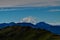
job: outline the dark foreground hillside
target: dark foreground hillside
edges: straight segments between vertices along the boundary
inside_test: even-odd
[[[0,40],[60,40],[60,36],[52,33],[48,31],[40,29],[28,27],[15,26],[10,26],[12,27],[6,27],[2,29],[0,29]]]

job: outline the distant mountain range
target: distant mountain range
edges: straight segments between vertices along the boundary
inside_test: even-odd
[[[15,26],[8,26],[8,27],[4,27],[4,28],[0,29],[0,40],[60,40],[60,35],[57,35],[47,30],[41,29],[40,28],[32,28],[31,26],[26,26],[25,24],[20,24],[19,22],[18,25],[15,25]],[[25,26],[22,26],[22,25],[25,25]],[[21,25],[21,26],[20,25]]]
[[[55,25],[57,26],[50,25],[44,22],[40,22],[35,25],[31,23],[16,23],[13,22],[9,23],[4,23],[0,24],[0,29],[10,26],[20,26],[24,27],[22,26],[27,27],[28,26],[34,28],[38,28],[42,29],[47,30],[55,34],[56,34],[60,35],[60,25]]]

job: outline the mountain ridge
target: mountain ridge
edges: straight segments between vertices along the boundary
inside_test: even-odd
[[[15,25],[22,26],[26,26],[24,27],[29,26],[33,28],[38,28],[42,29],[47,30],[55,34],[56,34],[60,35],[60,26],[55,26],[48,24],[44,22],[40,22],[35,25],[31,23],[16,23],[13,22],[9,23],[4,23],[0,24],[0,29],[8,26],[17,26]]]
[[[33,28],[29,26],[22,26],[17,25],[13,26],[9,26],[4,28],[0,30],[0,40],[60,40],[60,35],[57,35],[50,32],[50,31],[38,28]]]

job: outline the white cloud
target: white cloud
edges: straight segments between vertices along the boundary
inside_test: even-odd
[[[30,9],[32,8],[20,8],[20,9],[16,7],[15,8],[11,7],[2,7],[1,9],[0,7],[0,11],[9,11],[20,10]]]
[[[20,20],[20,22],[30,23],[35,24],[36,24],[36,19],[31,16],[27,16],[29,17],[26,17]]]
[[[18,9],[0,9],[0,11],[11,11],[16,10]]]
[[[49,23],[47,24],[54,25],[60,25],[60,23]]]
[[[51,12],[60,12],[60,9],[51,9],[53,10],[48,10]]]
[[[60,6],[60,0],[0,0],[0,7],[9,7],[14,6],[18,6],[18,5],[22,7],[23,5],[23,7],[26,6]]]

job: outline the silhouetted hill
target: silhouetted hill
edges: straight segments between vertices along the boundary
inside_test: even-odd
[[[56,25],[51,27],[51,32],[56,33],[54,34],[59,34],[60,36],[60,25]]]
[[[36,24],[36,27],[39,28],[47,30],[55,34],[59,34],[60,36],[60,25],[55,25],[55,26],[48,24],[44,22],[40,22]]]
[[[36,28],[43,29],[51,32],[55,34],[56,34],[60,35],[60,25],[58,26],[59,25],[55,26],[51,25],[44,22],[40,22],[35,25],[31,23],[16,23],[13,22],[9,23],[4,23],[0,24],[0,29],[1,29],[8,26],[20,26],[24,27],[22,26],[26,27],[31,26],[29,27]]]
[[[56,35],[48,31],[40,29],[41,28],[33,28],[29,26],[19,26],[15,25],[17,26],[8,26],[0,30],[0,40],[60,40],[60,36],[58,35]]]
[[[17,23],[17,25],[21,26],[25,26],[25,27],[29,26],[33,28],[36,28],[34,24],[30,23]]]
[[[53,25],[50,25],[44,22],[40,22],[36,24],[36,27],[47,30],[50,30],[50,27]]]
[[[0,29],[8,26],[13,26],[14,25],[15,27],[16,23],[12,22],[10,23],[1,23],[0,25]]]

